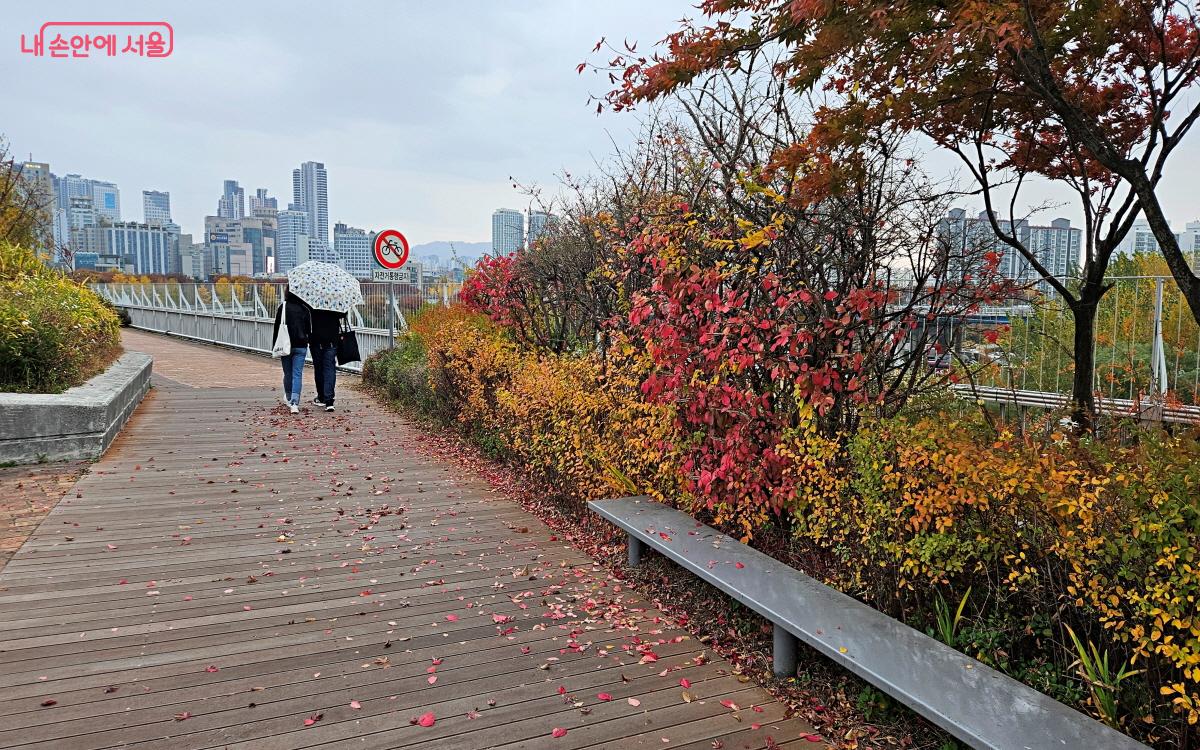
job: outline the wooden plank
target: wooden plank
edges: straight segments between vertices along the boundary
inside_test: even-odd
[[[175,384],[159,390],[105,457],[63,498],[0,575],[0,748],[294,748],[327,745],[460,747],[541,746],[556,725],[570,729],[553,747],[661,746],[665,730],[692,744],[727,736],[755,749],[803,727],[761,689],[738,681],[729,665],[715,658],[643,600],[478,477],[464,476],[415,450],[420,432],[364,397],[347,390],[334,414],[287,415],[263,388],[189,388]],[[738,721],[719,700],[734,699],[763,709]],[[411,726],[408,719],[429,709],[440,713],[436,727]],[[683,702],[679,680],[686,675],[698,700]],[[560,685],[585,704],[583,713],[559,694]],[[303,719],[319,713],[323,719],[306,728]],[[371,517],[386,502],[392,514]]]

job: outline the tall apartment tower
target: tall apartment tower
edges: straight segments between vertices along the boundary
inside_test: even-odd
[[[301,255],[307,255],[308,230],[307,213],[299,209],[293,204],[286,210],[277,212],[277,228],[275,273],[284,273],[293,268],[301,262]]]
[[[970,217],[964,209],[953,208],[939,224],[939,235],[951,254],[952,264],[962,264],[961,271],[968,272],[974,270],[968,266],[986,251],[996,252],[1001,256],[999,271],[1006,279],[1022,284],[1031,284],[1044,293],[1049,293],[1052,288],[1021,254],[1003,244],[993,230],[987,212],[982,212],[976,217]],[[1001,230],[1015,235],[1038,260],[1040,264],[1056,278],[1065,279],[1077,273],[1082,241],[1082,230],[1071,226],[1069,219],[1056,218],[1048,225],[1032,225],[1026,220],[1019,220],[1015,226],[1007,219],[996,220]]]
[[[98,215],[108,223],[121,222],[119,188],[115,183],[103,181],[92,180],[92,192],[95,209]]]
[[[341,223],[336,223],[334,227],[334,248],[338,263],[349,273],[359,279],[370,279],[372,275],[373,261],[373,245],[375,233]]]
[[[527,227],[527,236],[526,240],[528,245],[532,246],[535,241],[541,237],[551,219],[551,215],[547,212],[538,210],[530,210],[528,214]]]
[[[223,185],[223,193],[218,203],[217,216],[221,218],[240,219],[245,216],[245,201],[244,190],[236,180],[224,180]]]
[[[299,168],[293,170],[293,204],[296,209],[306,212],[308,219],[309,238],[322,246],[329,247],[330,236],[329,225],[327,172],[323,163],[309,161],[301,164]]]
[[[56,200],[60,208],[69,211],[70,207],[70,199],[78,197],[86,197],[94,201],[92,189],[91,180],[85,178],[78,174],[68,174],[55,179],[55,192]]]
[[[252,217],[260,218],[275,217],[278,211],[278,202],[276,198],[269,196],[266,188],[257,188],[254,196],[249,196],[248,215]]]
[[[171,223],[170,197],[169,192],[161,191],[144,190],[142,193],[143,199],[144,223],[148,224],[155,223],[165,225]]]
[[[524,215],[518,210],[501,208],[494,211],[492,217],[492,247],[494,255],[502,255],[517,251],[524,245]]]

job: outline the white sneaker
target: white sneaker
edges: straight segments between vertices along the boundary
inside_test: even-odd
[[[335,411],[335,407],[331,404],[327,404],[323,409],[327,412],[331,412]]]
[[[289,409],[290,413],[294,414],[298,414],[300,410],[298,404],[289,404]]]

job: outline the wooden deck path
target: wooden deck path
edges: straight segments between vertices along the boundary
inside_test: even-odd
[[[278,404],[273,361],[169,341],[158,354],[156,387],[109,453],[69,492],[0,573],[0,747],[5,748],[373,748],[821,748],[808,727],[710,653],[540,522],[473,476],[462,476],[413,450],[420,433],[343,382],[338,412],[289,415]],[[138,333],[129,348],[157,349],[152,337]]]

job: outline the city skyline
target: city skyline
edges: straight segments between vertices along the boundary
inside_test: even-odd
[[[68,117],[43,117],[32,107],[15,108],[0,128],[18,159],[50,163],[57,174],[80,173],[122,185],[131,208],[144,188],[171,192],[174,219],[185,233],[201,234],[203,217],[213,212],[213,185],[232,177],[242,185],[264,187],[285,207],[292,193],[288,170],[305,159],[319,159],[337,177],[328,197],[335,210],[327,220],[362,227],[402,229],[413,241],[487,241],[491,209],[509,204],[523,210],[538,205],[513,184],[540,186],[552,199],[562,170],[582,175],[619,146],[634,142],[641,113],[597,113],[593,97],[610,89],[606,76],[575,72],[580,60],[604,61],[588,53],[599,37],[619,31],[646,51],[682,16],[696,16],[688,0],[643,4],[622,0],[602,5],[544,0],[515,7],[477,5],[468,24],[450,7],[363,2],[352,17],[316,5],[300,20],[257,5],[242,8],[241,22],[231,29],[222,15],[202,6],[172,7],[169,20],[179,34],[170,58],[52,61],[13,52],[0,55],[0,75],[10,82],[13,101],[77,100],[97,103]],[[1198,218],[1186,165],[1200,158],[1200,141],[1190,139],[1160,183],[1159,198],[1178,227]],[[1062,215],[1081,227],[1083,218],[1068,193],[1029,183],[1018,214],[1047,202],[1053,206],[1033,220]],[[364,18],[374,29],[402,23],[413,31],[410,49],[399,61],[378,45],[360,44]],[[0,7],[0,17],[12,28],[35,28],[45,20],[43,5]],[[954,157],[933,152],[920,162],[934,180],[963,170]],[[298,90],[321,92],[320,106],[306,108],[304,117],[282,117]],[[246,49],[254,49],[260,76],[252,85],[239,85]],[[162,15],[148,2],[127,2],[120,8],[128,17]],[[82,2],[55,2],[56,13],[86,16],[93,6]],[[432,30],[454,28],[461,41],[450,50]],[[128,96],[130,90],[155,91],[154,97]],[[533,106],[520,92],[538,90]]]
[[[471,12],[475,22],[464,26],[460,12],[448,7],[367,2],[352,16],[317,5],[296,16],[253,4],[239,9],[239,23],[231,28],[225,15],[203,6],[173,6],[164,14],[178,34],[170,58],[69,61],[67,66],[17,53],[0,54],[0,74],[13,83],[11,98],[32,102],[48,95],[98,104],[70,117],[41,117],[30,111],[14,110],[0,127],[19,160],[49,161],[57,173],[75,172],[118,183],[136,202],[143,188],[170,191],[175,222],[198,237],[204,217],[215,212],[214,186],[231,177],[247,188],[266,187],[284,209],[292,197],[291,170],[304,160],[322,161],[332,174],[329,221],[361,227],[402,229],[413,241],[486,241],[490,238],[489,214],[498,205],[526,208],[527,198],[511,184],[554,186],[561,170],[580,172],[611,151],[611,139],[628,144],[637,128],[637,116],[597,114],[587,98],[608,88],[606,79],[574,70],[602,35],[628,31],[633,17],[640,37],[648,44],[691,8],[689,2],[673,0],[648,7],[630,0],[601,5],[545,1],[518,7],[479,5]],[[372,29],[402,26],[413,31],[401,58],[360,38]],[[0,12],[7,28],[39,27],[48,8],[5,6]],[[129,2],[106,10],[123,17],[163,17],[162,6]],[[54,15],[95,16],[94,5],[64,1],[53,5]],[[285,116],[298,91],[310,92],[303,116]],[[244,78],[248,49],[254,51],[256,79]],[[445,45],[437,32],[454,28],[459,44]],[[130,96],[129,91],[154,91],[153,97]],[[539,92],[531,108],[526,91]]]

